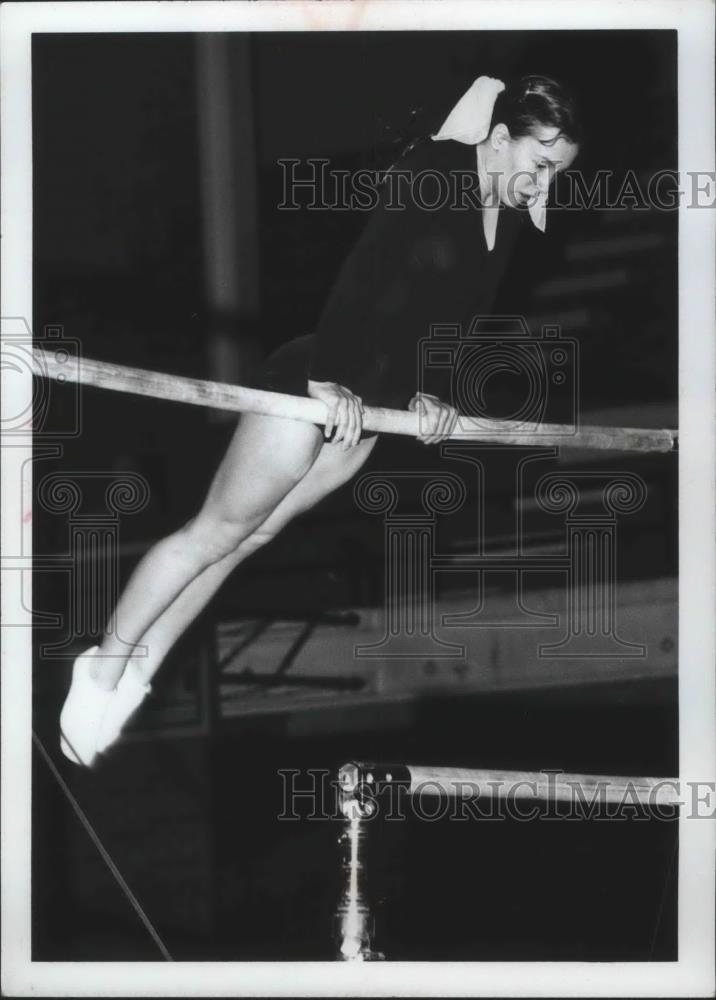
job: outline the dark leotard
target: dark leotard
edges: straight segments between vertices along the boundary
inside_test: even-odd
[[[525,213],[501,207],[494,250],[487,252],[479,203],[474,146],[448,141],[435,142],[427,138],[396,164],[393,171],[408,171],[412,177],[424,170],[443,176],[440,188],[435,177],[424,175],[421,204],[410,194],[410,185],[404,182],[391,199],[400,208],[388,208],[392,193],[388,183],[381,184],[379,205],[372,211],[364,231],[341,268],[314,333],[298,337],[278,349],[264,363],[258,382],[262,388],[298,395],[307,395],[307,379],[341,384],[362,398],[364,405],[404,409],[418,390],[444,397],[437,380],[431,388],[430,373],[420,373],[420,340],[429,337],[433,324],[467,324],[474,315],[488,315],[518,233],[525,223]],[[460,197],[456,173],[471,174],[472,195]],[[424,203],[435,203],[443,192],[440,206],[430,211]]]

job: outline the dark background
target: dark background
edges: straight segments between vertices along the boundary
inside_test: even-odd
[[[224,225],[252,261],[225,300],[214,293],[206,269],[214,248],[205,217],[202,127],[213,97],[200,87],[198,37],[184,34],[36,35],[33,44],[34,331],[60,325],[86,356],[189,376],[249,382],[260,359],[278,344],[312,328],[342,258],[367,220],[361,212],[281,212],[281,157],[327,157],[339,168],[389,166],[407,138],[435,130],[475,76],[544,72],[572,85],[584,110],[587,139],[578,163],[588,183],[597,169],[640,178],[678,167],[675,32],[591,32],[449,32],[232,35],[208,41],[210,59],[225,59],[225,104],[245,125],[229,138],[229,189],[235,194]],[[293,736],[283,716],[220,724],[209,739],[153,734],[121,746],[96,773],[78,773],[57,757],[62,772],[178,958],[331,958],[330,925],[336,890],[335,822],[280,824],[280,767],[335,767],[351,757],[642,774],[678,774],[675,683],[644,681],[636,685],[426,702],[316,727],[308,717]],[[376,868],[376,895],[384,894],[381,946],[392,959],[674,959],[676,951],[675,823],[494,824],[478,830],[439,823],[390,836]],[[529,231],[510,265],[495,312],[525,313],[535,334],[543,322],[556,322],[579,343],[580,412],[622,425],[677,426],[677,213],[635,208],[549,212],[548,239]],[[145,545],[193,513],[232,430],[232,421],[189,407],[85,390],[80,435],[65,442],[62,460],[42,459],[35,476],[57,470],[137,472],[148,480],[151,500],[142,512],[122,520],[123,578]],[[236,575],[166,667],[167,678],[195,660],[216,616],[236,617],[257,605],[299,614],[382,602],[382,526],[358,511],[347,488],[322,504]],[[35,778],[34,959],[154,959],[154,948],[96,855],[40,757]],[[613,456],[593,467],[634,470],[647,481],[650,500],[620,535],[620,576],[643,581],[676,575],[675,457]],[[40,662],[35,677],[38,733],[51,749],[68,668]],[[435,468],[440,455],[409,441],[383,439],[371,459],[371,469]],[[34,552],[59,553],[67,544],[63,519],[44,514],[35,520]],[[54,575],[37,573],[35,607],[62,613],[68,598]],[[61,426],[72,404],[69,391],[54,389],[47,424]],[[497,475],[489,493],[496,532],[511,484]],[[356,587],[355,552],[373,567]],[[455,519],[456,537],[474,529]]]

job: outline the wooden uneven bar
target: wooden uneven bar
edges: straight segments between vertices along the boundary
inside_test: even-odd
[[[626,805],[639,803],[653,807],[680,805],[680,782],[677,778],[657,777],[574,774],[546,770],[536,772],[510,771],[402,764],[379,764],[350,762],[339,770],[339,784],[343,792],[349,795],[366,786],[379,790],[387,784],[402,784],[412,795],[463,798],[487,797],[508,800],[555,801],[590,804],[615,803]]]
[[[39,377],[189,404],[237,412],[250,412],[324,424],[326,416],[325,405],[318,400],[232,385],[177,376],[83,358],[78,363],[60,350],[52,352],[36,348],[33,353],[33,371]],[[490,443],[548,446],[640,452],[671,452],[677,440],[675,430],[584,426],[574,432],[568,425],[542,424],[482,418],[461,417],[458,426],[451,436],[452,440],[474,440]],[[418,437],[420,420],[417,413],[383,408],[366,407],[363,422],[365,430]]]
[[[581,797],[588,803],[594,798],[596,802],[641,803],[655,805],[675,804],[678,799],[677,784],[674,779],[653,777],[636,777],[513,771],[476,770],[461,768],[431,767],[407,765],[410,774],[412,794],[439,794],[457,797],[470,797],[476,794],[521,799],[579,802]]]

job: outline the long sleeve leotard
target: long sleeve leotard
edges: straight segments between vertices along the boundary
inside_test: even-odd
[[[419,389],[430,391],[430,374],[421,373],[420,343],[436,324],[467,324],[474,315],[488,315],[518,233],[525,224],[525,213],[501,207],[494,249],[488,251],[484,235],[474,147],[452,141],[435,142],[429,139],[421,141],[392,168],[410,178],[399,186],[381,183],[379,203],[371,212],[364,231],[341,268],[313,334],[296,339],[275,352],[265,365],[261,384],[276,391],[306,394],[307,379],[339,383],[363,398],[364,405],[404,408]],[[420,184],[422,196],[411,195]]]

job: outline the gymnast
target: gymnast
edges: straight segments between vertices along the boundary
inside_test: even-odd
[[[474,178],[475,202],[457,208],[449,199],[432,211],[408,199],[399,209],[388,209],[385,178],[380,187],[380,198],[358,242],[343,265],[314,332],[281,346],[265,363],[258,383],[262,388],[320,399],[326,406],[326,426],[272,416],[243,414],[199,512],[180,529],[155,544],[139,562],[118,602],[101,642],[75,659],[70,688],[60,715],[60,742],[63,753],[76,764],[90,766],[113,745],[151,688],[151,679],[173,645],[204,608],[231,571],[275,536],[286,524],[352,478],[365,463],[378,438],[362,430],[363,405],[409,409],[420,414],[420,440],[427,445],[443,441],[456,426],[457,410],[436,395],[418,391],[418,342],[429,334],[431,323],[466,321],[473,315],[487,314],[520,229],[530,221],[544,231],[548,190],[556,173],[570,167],[579,149],[580,133],[575,101],[558,81],[534,74],[507,83],[480,76],[457,103],[438,132],[408,144],[396,166],[414,176],[423,170]]]

